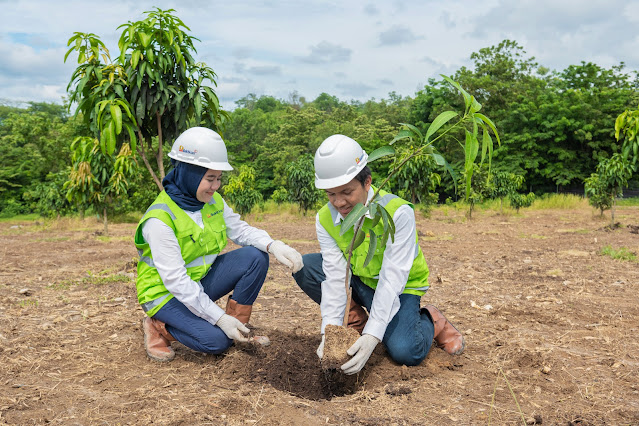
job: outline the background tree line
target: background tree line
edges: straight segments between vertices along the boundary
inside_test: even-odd
[[[637,109],[639,102],[639,76],[636,70],[627,71],[623,63],[607,69],[586,61],[557,72],[540,65],[515,41],[505,40],[498,45],[485,48],[472,54],[473,67],[458,69],[452,77],[482,104],[482,111],[493,120],[501,136],[501,146],[495,145],[491,175],[498,176],[495,185],[510,175],[521,193],[543,193],[574,189],[583,191],[584,181],[597,171],[598,163],[621,153],[622,145],[615,136],[615,120],[624,111]],[[189,108],[182,97],[177,101],[170,86],[160,93],[157,82],[162,78],[158,70],[137,82],[172,108],[171,117],[187,116],[188,124],[202,123],[218,130],[226,141],[231,161],[236,170],[225,177],[232,180],[227,196],[241,211],[262,200],[297,200],[304,211],[322,200],[322,194],[301,190],[300,182],[312,181],[312,155],[323,140],[332,134],[341,133],[356,139],[368,153],[388,143],[399,133],[403,123],[413,125],[424,134],[433,119],[446,110],[460,108],[463,101],[443,79],[433,79],[412,97],[402,97],[391,91],[386,99],[371,99],[365,102],[341,100],[325,92],[310,101],[294,92],[286,99],[246,94],[230,113],[215,106],[216,98],[199,80],[196,90],[188,90],[192,100],[203,94],[198,108]],[[34,212],[47,216],[63,214],[97,208],[86,200],[70,196],[70,175],[79,173],[73,161],[93,148],[91,140],[106,129],[116,129],[117,110],[106,108],[105,122],[97,123],[94,107],[82,109],[72,118],[66,106],[32,102],[26,107],[0,106],[0,145],[4,152],[0,159],[0,216]],[[142,212],[159,192],[158,180],[169,167],[165,151],[171,146],[152,132],[161,116],[153,110],[154,123],[142,109],[139,92],[124,93],[116,77],[109,87],[103,89],[111,105],[119,98],[115,92],[133,96],[135,103],[130,119],[120,119],[133,130],[138,119],[143,150],[122,154],[121,144],[112,152],[114,165],[118,155],[130,155],[131,162],[119,179],[126,179],[104,207],[111,213]],[[391,183],[390,189],[415,202],[430,203],[457,198],[454,180],[429,160],[416,157]],[[452,133],[440,141],[437,149],[462,177],[464,164],[463,135]],[[473,176],[473,188],[479,200],[487,196],[502,198],[503,189],[482,187],[487,173],[479,169]],[[375,164],[374,178],[386,174],[393,163],[381,160]],[[135,78],[134,70],[122,67],[121,75]],[[172,121],[165,120],[166,133],[176,132]],[[215,73],[209,68],[188,71],[205,73],[212,79]],[[82,65],[97,66],[97,54]],[[126,63],[131,64],[132,53],[126,53]],[[92,40],[87,38],[86,48],[90,50]],[[100,180],[95,169],[91,179]],[[107,64],[113,71],[118,65]],[[134,45],[139,50],[150,47]]]

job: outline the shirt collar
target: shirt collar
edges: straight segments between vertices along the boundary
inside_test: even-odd
[[[334,223],[336,226],[340,224],[340,222],[344,220],[345,219],[338,210],[337,213],[336,218]],[[367,198],[367,203],[370,201],[374,194],[374,190],[373,190],[372,186],[371,186],[368,191]],[[369,212],[367,212],[365,216],[372,219],[372,218]]]

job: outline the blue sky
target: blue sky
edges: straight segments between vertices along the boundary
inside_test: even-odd
[[[433,1],[429,0],[367,1],[318,1],[312,0],[214,1],[184,0],[180,1],[114,0],[103,2],[72,0],[0,0],[0,102],[12,104],[28,101],[62,102],[69,79],[76,64],[73,55],[63,64],[67,41],[75,31],[96,33],[113,53],[117,51],[118,25],[144,18],[143,12],[158,7],[164,9],[173,8],[198,39],[196,59],[212,67],[218,76],[217,93],[225,110],[234,108],[236,100],[252,93],[286,99],[295,91],[310,101],[324,91],[345,101],[387,98],[391,90],[403,96],[413,96],[432,78],[453,73],[462,66],[472,67],[470,55],[482,48],[492,46],[507,38],[516,41],[541,65],[558,71],[586,60],[607,68],[624,61],[628,70],[639,70],[639,0],[541,0]]]

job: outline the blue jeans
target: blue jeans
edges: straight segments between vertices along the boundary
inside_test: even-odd
[[[420,296],[408,294],[401,294],[399,298],[400,302],[400,309],[388,325],[382,341],[391,358],[397,363],[409,366],[419,365],[427,356],[433,341],[434,329],[432,320],[426,309],[420,309]],[[300,288],[314,301],[319,304],[321,300],[321,284],[325,277],[322,267],[322,257],[320,253],[303,255],[304,268],[292,275]],[[375,290],[364,284],[356,275],[351,278],[352,296],[353,300],[370,312]]]
[[[257,297],[266,277],[269,263],[269,258],[267,254],[250,245],[218,256],[206,276],[200,281],[206,294],[214,301],[233,291],[231,298],[239,304],[251,306]],[[192,313],[189,309],[176,298],[172,298],[152,317],[165,323],[167,331],[178,341],[191,349],[202,352],[216,354],[222,353],[231,346],[233,342],[218,326],[214,325]]]

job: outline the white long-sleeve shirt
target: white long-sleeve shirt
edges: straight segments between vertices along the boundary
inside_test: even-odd
[[[201,284],[193,280],[188,276],[184,261],[178,241],[173,230],[158,218],[150,218],[143,224],[142,231],[143,237],[149,244],[155,266],[167,290],[188,308],[191,312],[213,324],[224,314],[224,310],[218,306],[206,295]],[[227,236],[235,243],[242,246],[251,245],[267,253],[267,247],[273,240],[266,231],[255,228],[240,219],[240,215],[234,212],[224,201],[224,208],[223,215],[227,229]],[[184,210],[187,215],[192,218],[197,225],[204,229],[201,211],[192,212]]]
[[[368,320],[362,333],[370,334],[382,340],[388,325],[399,309],[400,305],[399,297],[404,291],[417,249],[415,240],[416,226],[414,211],[409,205],[402,205],[396,211],[393,217],[396,229],[393,242],[389,237],[385,249],[377,287],[374,296]],[[346,276],[347,260],[335,241],[320,223],[318,214],[316,218],[316,230],[321,252],[323,259],[323,271],[326,277],[322,284],[321,312],[322,318],[321,331],[322,335],[327,324],[342,326],[347,299],[344,285]],[[335,224],[338,225],[344,218],[339,212]],[[368,193],[368,200],[372,198],[374,192],[371,187]]]

